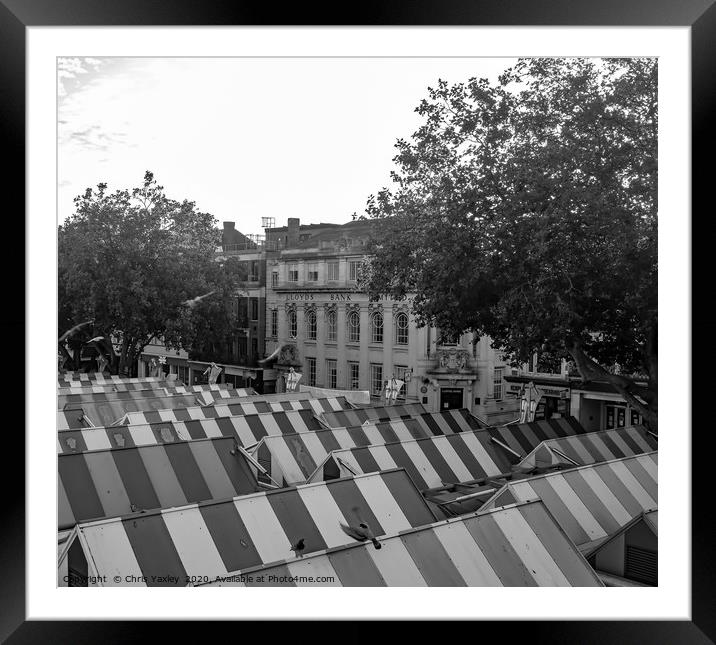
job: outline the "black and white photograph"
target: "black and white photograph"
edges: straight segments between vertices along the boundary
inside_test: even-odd
[[[57,57],[57,587],[658,587],[659,57],[651,56],[597,57],[134,57],[86,55]]]

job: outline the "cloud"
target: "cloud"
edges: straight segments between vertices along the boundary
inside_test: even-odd
[[[90,76],[96,72],[104,65],[104,61],[95,58],[83,57],[59,57],[57,60],[58,86],[58,91],[60,98],[67,96],[67,94],[81,86],[89,74]]]

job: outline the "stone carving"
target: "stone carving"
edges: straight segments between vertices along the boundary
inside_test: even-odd
[[[301,362],[298,350],[295,345],[286,344],[281,347],[279,353],[277,360],[277,363],[285,365],[296,365],[300,366]]]
[[[467,351],[459,349],[452,349],[450,350],[441,350],[437,351],[440,368],[455,372],[465,370],[468,364],[469,358],[469,354]]]

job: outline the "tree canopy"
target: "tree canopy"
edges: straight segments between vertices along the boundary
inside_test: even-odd
[[[194,202],[170,200],[149,171],[140,187],[108,193],[106,184],[102,183],[75,199],[76,211],[58,228],[58,267],[59,333],[84,320],[93,319],[95,325],[73,342],[78,349],[89,334],[118,338],[122,353],[111,369],[134,373],[137,359],[146,345],[154,338],[162,338],[167,347],[193,349],[224,342],[235,326],[235,308],[236,290],[245,278],[238,263],[227,260],[220,264],[214,261],[214,254],[221,241],[221,234],[212,215],[198,211]],[[211,291],[215,292],[193,307],[185,306],[183,302]]]
[[[409,141],[398,140],[393,185],[368,198],[367,215],[377,223],[364,285],[371,294],[413,295],[413,310],[420,324],[432,324],[454,332],[474,331],[486,335],[516,363],[526,362],[535,351],[572,359],[585,380],[607,380],[656,428],[657,410],[657,61],[653,59],[523,59],[493,82],[478,78],[452,85],[440,80],[416,109],[424,121]],[[649,383],[645,388],[628,375],[640,374]]]

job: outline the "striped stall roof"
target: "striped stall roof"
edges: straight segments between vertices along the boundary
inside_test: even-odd
[[[263,467],[268,452],[271,460],[271,473],[279,472],[284,481],[290,484],[306,481],[317,481],[359,473],[376,472],[387,468],[404,467],[420,490],[441,486],[447,483],[463,482],[495,476],[510,471],[510,463],[490,440],[490,436],[482,430],[458,433],[392,442],[381,441],[376,444],[329,450],[314,433],[307,435],[284,435],[280,437],[268,437],[263,440],[265,448],[258,447],[257,458]]]
[[[175,387],[182,384],[172,381],[164,381],[148,383],[122,383],[100,384],[94,381],[68,381],[60,379],[58,382],[58,395],[85,393],[100,393],[121,392],[143,390],[161,390],[166,387]]]
[[[140,383],[144,383],[171,382],[165,376],[157,377],[126,377],[115,375],[109,375],[99,374],[95,372],[91,373],[75,372],[66,372],[58,376],[58,382],[67,381],[75,383],[80,382],[91,384]]]
[[[109,449],[58,455],[59,528],[66,528],[85,521],[126,515],[136,511],[172,507],[209,500],[224,499],[262,490],[242,453],[231,454],[234,444],[234,438],[221,437],[187,442]]]
[[[440,587],[466,586],[470,587],[545,586],[586,587],[604,586],[598,576],[556,523],[542,503],[536,501],[497,509],[482,515],[472,514],[389,535],[381,540],[381,550],[375,549],[371,543],[355,543],[275,564],[236,571],[220,579],[195,586],[340,586],[344,587],[415,586]],[[310,577],[326,576],[331,582],[317,583],[305,582]]]
[[[513,464],[517,464],[543,441],[585,433],[586,431],[574,417],[562,417],[521,424],[513,424],[496,427],[489,427],[489,432],[494,438],[507,446],[510,450],[504,451]]]
[[[137,586],[186,586],[190,575],[212,580],[229,572],[285,560],[292,556],[291,546],[303,537],[306,553],[344,546],[354,541],[340,529],[340,523],[351,524],[366,521],[377,536],[392,534],[436,522],[436,518],[403,469],[257,493],[226,500],[207,502],[88,523],[78,524],[72,539],[78,539],[87,559],[90,575],[107,576],[106,581],[97,584],[114,585],[113,577],[137,576]]]
[[[548,440],[541,443],[518,464],[520,468],[548,467],[565,463],[579,466],[602,462],[657,450],[657,439],[643,426],[632,426],[582,434],[569,437]]]
[[[238,416],[295,410],[310,410],[315,414],[320,414],[327,411],[350,409],[351,406],[344,397],[317,399],[312,398],[307,392],[294,394],[278,394],[276,398],[258,397],[244,397],[235,399],[218,401],[208,406],[194,406],[154,411],[139,412],[127,415],[123,422],[127,424],[150,423],[165,421],[185,421],[195,419],[209,419],[228,416]]]
[[[58,432],[57,451],[62,453],[118,447],[126,445],[151,445],[186,440],[225,436],[235,437],[240,445],[249,447],[255,445],[265,436],[274,435],[314,432],[323,428],[312,410],[295,410],[242,416],[220,417],[212,419],[200,419],[181,422],[160,422],[148,424],[105,426],[101,427],[64,429]]]
[[[541,499],[575,544],[580,547],[602,540],[644,511],[657,508],[657,451],[649,453],[536,476],[507,483],[493,496],[487,500],[479,512],[518,501]]]
[[[68,406],[79,406],[87,404],[147,399],[179,395],[192,396],[204,396],[205,392],[180,391],[182,388],[163,388],[161,389],[150,389],[116,392],[107,392],[99,393],[89,392],[62,394],[58,394],[57,401],[57,409],[61,410]]]
[[[99,384],[95,382],[73,381],[58,381],[58,395],[84,393],[99,393],[120,392],[142,390],[169,390],[176,393],[185,393],[215,391],[222,391],[229,392],[231,396],[249,396],[256,393],[253,388],[234,388],[232,384],[225,383],[185,385],[181,382],[175,381],[162,381],[154,383],[127,383]]]
[[[181,395],[123,400],[99,401],[79,404],[57,412],[58,423],[58,429],[79,428],[90,426],[110,425],[120,420],[129,412],[141,410],[156,410],[175,407],[186,407],[197,404],[197,394]]]
[[[332,413],[326,412],[321,417],[327,428],[333,428],[355,426],[362,425],[365,421],[370,421],[389,419],[401,417],[412,417],[425,413],[426,411],[423,405],[418,403],[411,403],[409,404],[399,404],[391,406],[377,406],[347,410]]]

